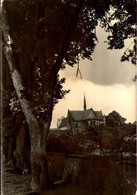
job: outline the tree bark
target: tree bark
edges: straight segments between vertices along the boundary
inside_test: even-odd
[[[48,121],[44,126],[44,128],[40,125],[38,121],[33,112],[33,109],[30,102],[28,100],[26,94],[26,90],[23,85],[21,76],[17,70],[15,68],[15,63],[13,55],[12,39],[11,39],[9,31],[9,27],[7,23],[6,12],[3,8],[2,17],[2,31],[4,39],[4,51],[9,67],[11,78],[18,98],[29,128],[30,137],[31,149],[31,154],[30,158],[31,164],[31,176],[32,174],[31,186],[33,190],[39,189],[42,187],[47,188],[49,180],[48,173],[47,161],[46,152],[45,140],[47,137],[48,132],[47,129],[49,129],[50,122],[51,120]]]
[[[12,42],[9,31],[8,21],[6,17],[6,13],[4,10],[2,15],[3,23],[2,29],[5,42],[5,47],[4,51],[9,66],[11,78],[12,78],[13,85],[17,94],[18,99],[19,99],[22,110],[27,121],[30,135],[31,151],[31,168],[32,178],[31,185],[33,189],[40,188],[47,188],[49,179],[48,172],[48,166],[46,152],[46,146],[47,138],[52,117],[54,90],[56,83],[57,75],[62,63],[63,59],[66,54],[70,42],[76,27],[79,17],[81,11],[84,4],[85,0],[80,0],[82,1],[78,1],[78,5],[77,5],[73,19],[71,27],[68,31],[65,37],[66,38],[63,42],[60,51],[56,60],[50,68],[48,64],[45,64],[46,60],[43,48],[39,43],[38,54],[37,52],[38,62],[42,72],[43,88],[45,104],[47,105],[47,110],[45,116],[41,122],[38,121],[33,112],[33,109],[31,105],[31,102],[27,99],[26,90],[23,85],[22,79],[20,74],[15,67],[17,67],[15,60],[15,55],[13,55],[13,47]],[[40,43],[44,38],[44,23],[40,24],[39,24],[37,28],[38,29],[37,42]],[[39,5],[38,16],[38,23],[43,15],[44,17],[44,9]]]

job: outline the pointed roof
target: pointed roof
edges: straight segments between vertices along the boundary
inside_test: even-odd
[[[76,121],[92,120],[103,120],[103,116],[102,111],[94,111],[91,107],[90,109],[82,111],[76,111],[78,110],[70,111],[69,109],[68,113],[68,117],[72,117],[73,120]]]
[[[96,117],[100,120],[102,120],[104,117],[102,113],[102,111],[95,111]]]
[[[63,119],[60,124],[59,127],[60,128],[67,126],[67,124],[68,118],[63,118]]]
[[[92,108],[91,109],[85,110],[83,114],[82,120],[85,120],[96,119],[96,115]]]
[[[69,109],[68,113],[68,117],[72,116],[71,117],[74,119],[72,120],[78,121],[82,120],[83,114],[84,111],[79,111],[75,110],[71,111]]]

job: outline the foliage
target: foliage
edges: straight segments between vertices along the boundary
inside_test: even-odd
[[[37,0],[30,1],[22,0],[20,1],[16,0],[13,2],[4,2],[5,7],[9,17],[9,24],[11,31],[11,36],[13,40],[13,50],[15,55],[17,68],[22,76],[26,88],[27,86],[29,98],[33,93],[33,105],[37,113],[43,113],[46,109],[44,97],[43,99],[45,84],[50,86],[49,79],[44,79],[45,75],[49,78],[55,77],[54,96],[53,104],[58,103],[58,99],[62,99],[68,91],[63,89],[62,85],[65,81],[65,78],[61,79],[57,75],[58,69],[63,68],[67,65],[73,66],[75,64],[79,62],[80,58],[84,59],[87,58],[91,60],[94,49],[98,41],[96,35],[96,26],[100,23],[101,27],[109,32],[108,41],[109,49],[120,49],[124,47],[124,40],[128,38],[135,37],[135,1],[129,1],[126,2],[114,0],[104,1],[77,1],[79,0],[71,1],[72,0],[66,1],[56,0],[51,2],[42,0],[36,1]],[[123,54],[122,61],[131,59],[132,62],[135,63],[135,40],[134,43],[134,50],[129,49]],[[50,74],[53,69],[56,73]],[[17,27],[20,23],[20,28]]]
[[[119,49],[124,48],[126,39],[130,39],[131,41],[130,45],[129,46],[125,51],[122,57],[121,56],[121,61],[131,61],[131,63],[136,64],[136,27],[135,23],[136,19],[136,2],[131,0],[127,0],[129,1],[110,1],[112,2],[110,11],[106,13],[106,18],[102,18],[102,22],[100,26],[105,27],[106,31],[109,32],[108,39],[108,45],[109,45],[108,49]]]
[[[29,127],[32,133],[30,136],[30,143],[37,143],[37,146],[40,146],[41,152],[39,159],[43,162],[35,162],[38,147],[32,144],[30,148],[35,148],[32,154],[33,160],[32,165],[33,177],[35,174],[36,178],[32,178],[32,181],[38,181],[35,187],[40,184],[46,187],[45,178],[47,175],[47,163],[41,154],[46,154],[45,148],[45,143],[51,122],[53,109],[55,104],[58,103],[58,99],[63,98],[68,91],[63,91],[62,85],[66,80],[62,78],[60,79],[58,75],[60,69],[64,68],[68,65],[72,66],[79,62],[80,59],[88,59],[92,60],[92,56],[95,47],[98,41],[96,35],[96,26],[100,23],[101,27],[110,33],[108,37],[109,49],[120,49],[124,47],[124,40],[131,37],[135,38],[135,26],[136,22],[135,15],[135,2],[131,0],[126,1],[122,0],[69,0],[22,0],[6,1],[3,1],[3,7],[2,14],[6,15],[8,23],[1,23],[3,32],[3,49],[5,52],[5,48],[9,49],[13,55],[13,66],[18,70],[19,74],[22,79],[24,87],[20,92],[21,96],[30,103],[30,113],[34,112],[35,116],[34,119],[38,118],[42,121],[33,120],[34,125],[27,114],[26,117],[31,124]],[[130,59],[134,64],[135,60],[135,47],[133,47],[133,51],[128,49],[129,54],[126,53],[126,58],[121,60]],[[121,125],[124,119],[115,114],[113,122],[117,121],[117,125]],[[7,67],[5,77],[9,78],[9,70]],[[5,89],[10,88],[9,81],[3,88]],[[17,104],[12,97],[11,106]],[[18,110],[15,105],[13,110]],[[41,141],[39,144],[37,140]],[[34,129],[31,129],[31,125]],[[40,129],[37,130],[36,127]]]
[[[95,140],[90,135],[85,132],[81,133],[69,134],[69,132],[67,131],[58,131],[60,132],[55,132],[54,135],[51,131],[48,138],[47,151],[50,152],[68,153],[78,154],[91,153],[94,149],[95,146],[96,148],[97,143],[95,143]]]
[[[123,125],[126,119],[121,116],[118,112],[114,111],[112,111],[112,112],[107,115],[109,116],[106,116],[106,124],[109,126],[114,127]]]
[[[136,134],[132,135],[131,137],[127,136],[124,138],[123,149],[124,152],[127,152],[131,154],[136,154]]]
[[[136,128],[134,124],[128,124],[124,123],[123,125],[119,126],[107,126],[95,127],[89,130],[90,132],[88,135],[90,141],[92,141],[96,143],[96,145],[98,145],[101,151],[101,153],[103,152],[104,154],[108,152],[111,154],[120,154],[122,158],[122,153],[124,152],[128,152],[132,153],[133,149],[134,147],[135,149],[135,145],[133,140],[132,137],[134,137],[136,132]],[[126,149],[128,144],[128,142],[124,141],[129,138],[129,146],[128,150]],[[93,150],[93,146],[92,146],[90,151]]]

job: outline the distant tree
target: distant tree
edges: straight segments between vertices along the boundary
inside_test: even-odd
[[[30,135],[31,151],[31,168],[32,180],[31,184],[33,189],[40,188],[44,188],[48,187],[49,181],[47,165],[46,146],[48,133],[52,118],[53,106],[67,93],[62,90],[62,83],[65,81],[60,79],[58,75],[59,71],[68,65],[73,66],[74,64],[78,64],[80,59],[87,59],[92,60],[92,54],[98,41],[96,35],[96,26],[100,23],[101,27],[109,32],[108,43],[110,45],[110,49],[119,49],[124,47],[124,41],[126,38],[135,37],[136,11],[136,2],[129,0],[125,1],[121,0],[101,0],[99,1],[89,0],[21,0],[7,1],[3,1],[2,18],[1,26],[2,25],[3,50],[6,61],[7,69],[6,73],[9,74],[2,79],[11,77],[12,82],[22,111],[27,121]],[[41,112],[41,114],[36,113]]]
[[[106,124],[111,127],[114,127],[123,125],[125,123],[126,119],[121,116],[118,112],[114,111],[113,111],[107,115],[106,118]]]

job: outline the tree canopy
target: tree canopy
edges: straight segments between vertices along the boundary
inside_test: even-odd
[[[23,78],[24,83],[30,92],[33,87],[33,76],[32,74],[35,70],[35,65],[40,71],[42,84],[45,86],[46,81],[44,81],[46,73],[47,80],[51,76],[50,72],[53,71],[55,76],[61,68],[65,68],[66,64],[72,66],[79,62],[80,58],[92,60],[92,54],[97,43],[96,30],[98,24],[108,32],[108,49],[119,49],[123,48],[125,39],[130,38],[134,38],[133,42],[123,55],[121,59],[122,61],[129,60],[134,64],[136,63],[136,54],[135,56],[136,48],[135,30],[136,18],[136,5],[135,1],[131,0],[126,1],[122,0],[119,1],[115,0],[103,0],[99,1],[87,0],[83,1],[75,0],[53,0],[49,2],[48,0],[15,0],[13,1],[4,1],[4,5],[7,13],[9,23],[9,27],[14,47],[14,53],[16,56],[17,68],[20,72]],[[55,81],[57,85],[54,95],[56,99],[63,97],[65,95],[59,86],[65,81],[58,78]],[[60,93],[56,92],[60,89]],[[62,96],[58,95],[62,93]]]
[[[126,1],[122,0],[119,1],[115,0],[103,0],[99,1],[87,0],[83,1],[75,0],[53,0],[49,2],[48,0],[15,0],[13,1],[4,1],[4,6],[7,13],[9,27],[13,43],[13,49],[16,61],[16,67],[22,76],[24,84],[28,91],[30,97],[31,97],[32,91],[39,90],[39,94],[44,93],[41,91],[51,85],[48,78],[56,78],[54,82],[56,86],[54,94],[54,104],[59,101],[56,99],[61,99],[68,91],[62,91],[62,85],[65,79],[60,79],[57,75],[58,71],[68,65],[72,66],[80,61],[80,59],[88,59],[92,60],[92,54],[98,41],[96,34],[96,28],[98,24],[108,32],[108,49],[119,49],[123,48],[125,44],[124,41],[128,38],[133,38],[132,42],[128,49],[126,49],[120,61],[130,60],[134,65],[136,62],[136,41],[135,37],[136,11],[135,7],[136,7],[135,1],[131,0]],[[10,80],[8,75],[6,80]],[[35,83],[36,80],[40,82]],[[50,74],[52,69],[52,75]],[[36,92],[34,96],[36,97]]]
[[[14,52],[17,53],[17,62],[21,58],[22,63],[19,63],[21,73],[24,74],[24,78],[28,76],[29,72],[32,68],[34,61],[39,62],[38,55],[41,55],[41,59],[44,52],[45,60],[44,66],[40,67],[44,73],[49,71],[53,66],[55,73],[56,73],[67,64],[72,66],[79,61],[79,58],[84,58],[92,59],[91,56],[97,43],[96,30],[97,25],[100,24],[105,30],[109,32],[108,41],[109,49],[119,49],[123,48],[125,39],[135,37],[136,11],[136,2],[132,0],[125,1],[125,0],[116,1],[118,0],[103,0],[99,1],[87,0],[83,1],[75,0],[53,0],[49,2],[48,0],[33,0],[29,1],[23,0],[14,0],[13,2],[5,1],[9,17],[9,24],[12,38],[14,42]],[[135,43],[132,51],[130,48],[121,60],[128,60],[132,57],[131,61],[135,64]],[[22,68],[25,64],[29,64],[28,67]]]
[[[106,116],[106,122],[108,126],[115,127],[123,125],[126,120],[125,118],[121,116],[118,112],[114,111],[112,111],[112,112],[107,115],[109,116]]]
[[[59,70],[64,68],[68,65],[73,66],[81,59],[87,59],[92,60],[92,56],[95,47],[98,42],[96,34],[96,27],[99,25],[108,32],[108,49],[120,49],[124,47],[125,39],[130,38],[134,39],[132,48],[129,47],[122,57],[122,61],[129,60],[134,64],[136,60],[135,50],[136,38],[135,28],[136,22],[136,2],[133,0],[53,0],[4,0],[3,3],[1,29],[2,27],[3,51],[3,72],[5,73],[3,79],[3,86],[5,91],[9,91],[11,85],[13,91],[15,87],[16,94],[28,124],[29,128],[31,144],[31,164],[33,188],[37,188],[39,184],[42,186],[46,186],[47,177],[46,145],[47,137],[52,117],[53,107],[68,91],[63,91],[62,85],[65,79],[58,76]],[[11,75],[12,82],[10,79]]]

